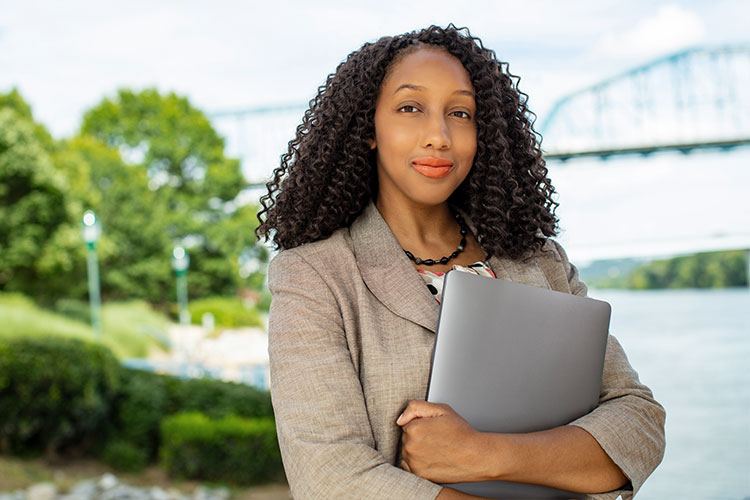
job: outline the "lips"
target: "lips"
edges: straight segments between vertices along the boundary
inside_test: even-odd
[[[415,159],[411,162],[414,169],[421,174],[430,178],[441,178],[449,174],[455,165],[452,161],[435,157],[423,157]]]

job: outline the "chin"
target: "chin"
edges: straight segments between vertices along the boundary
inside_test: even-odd
[[[414,196],[409,197],[412,202],[419,205],[428,206],[437,206],[446,203],[453,191],[441,192],[436,192],[433,190],[428,192],[414,193]]]

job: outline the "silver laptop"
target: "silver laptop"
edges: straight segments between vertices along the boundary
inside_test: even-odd
[[[539,431],[566,424],[591,411],[598,404],[611,309],[607,302],[457,271],[446,274],[427,398],[430,402],[447,403],[477,430],[489,432],[516,433]],[[490,498],[523,499],[585,498],[583,495],[541,486],[499,481],[445,485],[465,492]]]

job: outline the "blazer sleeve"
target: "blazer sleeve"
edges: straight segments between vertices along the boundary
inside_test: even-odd
[[[570,423],[589,432],[628,478],[630,484],[619,490],[605,494],[590,496],[594,498],[615,498],[620,494],[624,500],[631,499],[662,460],[665,448],[665,410],[654,398],[650,389],[641,383],[637,374],[630,364],[624,351],[615,337],[610,334],[607,344],[599,404],[592,412]],[[585,297],[588,288],[578,277],[578,270],[568,260],[566,253],[559,244],[554,243],[567,277],[571,292]]]
[[[269,288],[272,294],[269,324],[269,344],[271,392],[281,452],[287,478],[295,500],[316,499],[376,499],[391,498],[434,499],[442,487],[391,465],[376,449],[361,384],[350,354],[341,311],[331,290],[315,268],[292,250],[286,250],[274,258],[269,269]]]

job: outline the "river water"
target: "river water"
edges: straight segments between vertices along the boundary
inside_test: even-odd
[[[610,302],[612,309],[611,331],[620,341],[643,382],[652,389],[656,398],[667,410],[667,447],[663,462],[646,482],[638,496],[638,500],[659,499],[715,499],[750,500],[750,289],[727,289],[723,290],[680,290],[636,291],[590,290],[590,296]]]

